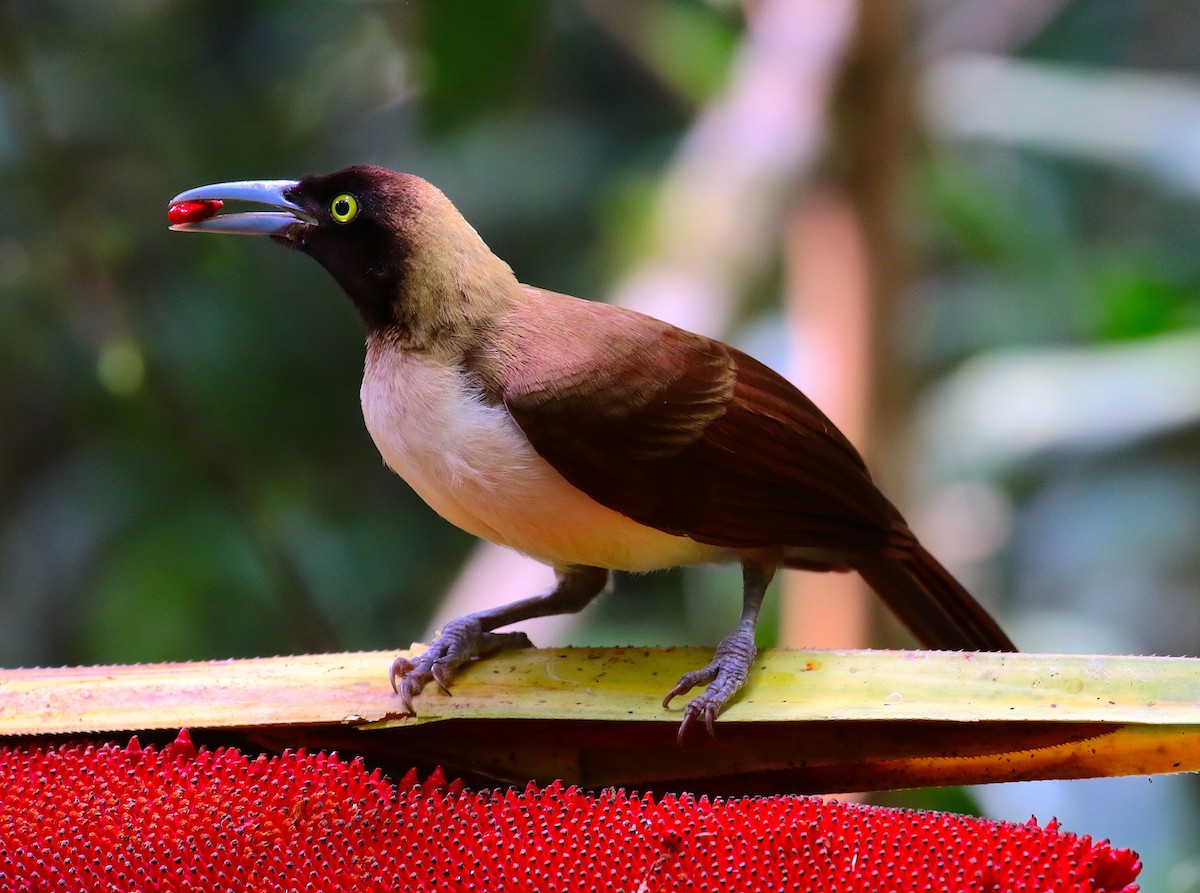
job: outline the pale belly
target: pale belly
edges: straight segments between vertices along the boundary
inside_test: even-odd
[[[580,564],[629,571],[647,571],[682,565],[730,560],[737,557],[727,550],[648,528],[600,505],[566,482],[544,459],[537,455],[504,408],[485,405],[470,389],[460,372],[434,360],[389,350],[369,349],[361,393],[365,423],[386,464],[397,473],[443,518],[468,532],[554,565]]]

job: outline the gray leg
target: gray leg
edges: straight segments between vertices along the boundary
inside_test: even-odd
[[[454,619],[445,626],[434,643],[414,661],[399,656],[391,665],[390,677],[393,688],[400,696],[406,712],[414,716],[413,699],[431,679],[449,695],[448,683],[455,670],[471,659],[488,655],[507,648],[532,647],[528,637],[522,632],[494,633],[496,628],[533,618],[578,612],[603,591],[609,579],[609,572],[605,569],[583,566],[556,569],[558,583],[550,592]]]
[[[681,744],[690,724],[702,715],[709,735],[714,736],[714,720],[724,705],[746,682],[750,666],[756,657],[755,630],[766,588],[775,574],[775,564],[765,564],[747,559],[743,564],[743,610],[737,626],[717,646],[713,660],[705,667],[684,674],[663,700],[664,707],[668,706],[671,700],[699,685],[708,685],[707,689],[687,704],[677,737]]]

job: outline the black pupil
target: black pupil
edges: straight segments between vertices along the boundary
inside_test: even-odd
[[[334,208],[336,216],[348,216],[350,209],[350,205],[347,199],[338,199],[335,203]]]

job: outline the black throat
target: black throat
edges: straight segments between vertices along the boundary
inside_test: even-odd
[[[338,239],[311,225],[300,224],[272,238],[277,243],[309,255],[330,273],[358,311],[369,332],[393,328],[400,322],[397,318],[397,299],[405,283],[405,259],[394,239],[374,238],[372,233],[358,233],[354,239]]]

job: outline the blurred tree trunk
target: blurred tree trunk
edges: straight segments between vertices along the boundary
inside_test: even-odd
[[[788,230],[785,257],[791,330],[798,341],[793,372],[800,385],[862,451],[883,489],[904,506],[903,459],[897,449],[909,412],[914,382],[898,352],[899,299],[911,277],[910,247],[900,220],[899,185],[915,130],[911,9],[907,3],[860,2],[855,33],[834,99],[827,164],[813,189],[796,204]],[[870,639],[868,618],[875,604],[856,575],[792,575],[787,576],[780,640],[787,647],[856,647]]]

